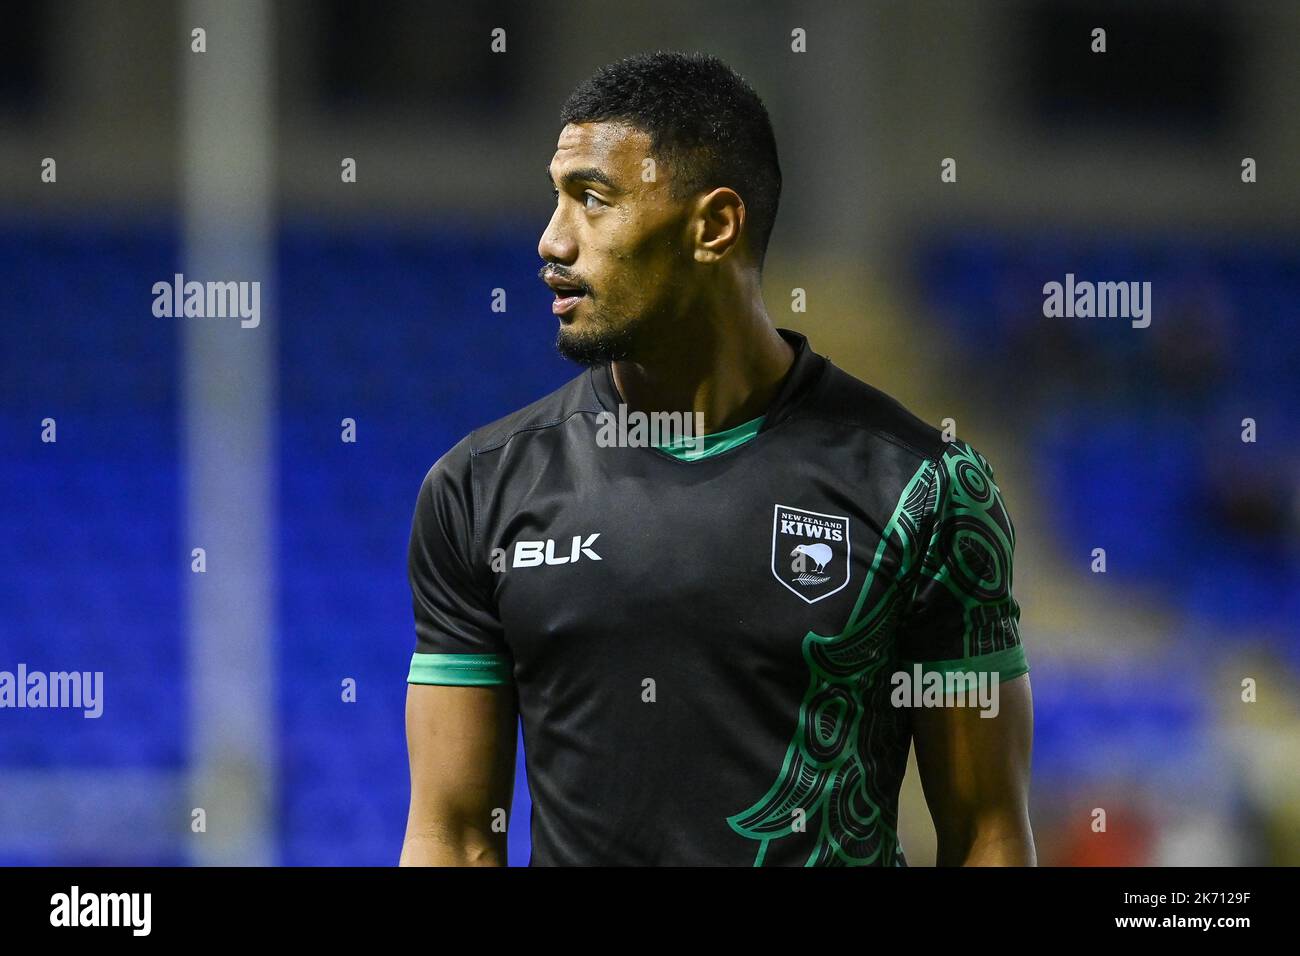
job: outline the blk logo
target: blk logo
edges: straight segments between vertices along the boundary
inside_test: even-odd
[[[561,552],[557,554],[556,542],[553,538],[542,541],[518,541],[515,545],[512,567],[517,568],[544,565],[559,565],[575,563],[583,557],[598,561],[603,559],[590,547],[601,533],[593,533],[584,538],[580,535],[573,536],[571,542],[561,542]]]
[[[809,603],[814,603],[837,592],[847,585],[850,577],[850,558],[849,518],[808,511],[777,504],[774,509],[771,567],[774,576],[788,589]]]

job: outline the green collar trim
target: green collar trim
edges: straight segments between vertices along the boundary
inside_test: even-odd
[[[724,453],[749,441],[759,432],[765,417],[760,416],[752,420],[724,431],[693,438],[679,438],[669,443],[655,446],[659,450],[681,461],[694,461]]]

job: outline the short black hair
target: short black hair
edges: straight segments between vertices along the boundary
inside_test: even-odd
[[[736,190],[745,204],[752,247],[761,270],[776,215],[782,183],[774,133],[764,104],[748,83],[718,58],[702,53],[660,52],[632,56],[601,68],[573,91],[560,111],[564,125],[621,120],[651,136],[650,154],[671,168],[670,196],[679,200],[704,190],[725,186]]]

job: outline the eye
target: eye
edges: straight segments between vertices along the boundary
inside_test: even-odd
[[[607,205],[603,200],[588,191],[587,193],[584,193],[584,208],[589,210]],[[592,205],[593,200],[596,205]]]

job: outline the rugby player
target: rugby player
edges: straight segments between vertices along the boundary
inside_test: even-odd
[[[434,463],[419,491],[408,552],[417,640],[408,678],[407,725],[412,791],[402,864],[504,864],[519,719],[531,794],[532,865],[906,865],[897,833],[898,796],[912,740],[938,841],[938,864],[1031,865],[1036,857],[1027,810],[1031,725],[1030,689],[1011,584],[1014,530],[988,462],[963,440],[948,441],[890,397],[835,367],[796,332],[775,328],[761,296],[761,273],[782,187],[775,140],[766,109],[749,85],[714,57],[658,52],[603,67],[568,98],[548,176],[557,204],[540,240],[541,278],[554,290],[558,349],[585,369],[561,389],[467,436]],[[990,676],[1000,692],[996,718],[976,706],[896,707],[895,674]],[[600,443],[597,428],[620,408],[703,416],[703,441]]]

